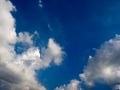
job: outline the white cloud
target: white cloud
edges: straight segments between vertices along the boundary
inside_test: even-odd
[[[34,46],[33,43],[32,38],[36,32],[32,35],[31,35],[27,32],[20,32],[17,37],[17,34],[15,30],[15,20],[11,14],[10,12],[14,10],[15,8],[12,3],[8,0],[0,0],[0,13],[1,11],[0,18],[0,89],[5,90],[46,90],[46,88],[37,81],[36,74],[35,70],[38,70],[49,67],[53,62],[55,65],[59,65],[62,61],[62,57],[64,53],[62,50],[62,49],[58,44],[57,45],[53,39],[49,39],[48,46],[49,47],[42,49],[44,50],[39,50],[39,48]],[[17,54],[15,50],[15,45],[17,42],[26,43],[29,45],[30,45],[28,49],[20,54]]]
[[[85,81],[86,84],[90,86],[94,86],[94,83],[97,82],[102,82],[106,83],[110,85],[119,84],[120,82],[120,35],[116,35],[116,37],[115,38],[108,41],[103,44],[100,49],[96,50],[96,55],[93,57],[90,56],[88,63],[89,64],[85,67],[84,72],[83,74],[80,74],[81,79]]]
[[[18,35],[17,42],[27,43],[28,45],[32,45],[33,43],[32,39],[32,35],[28,35],[30,34],[27,32],[20,32]]]
[[[80,86],[80,81],[73,79],[75,80],[71,80],[71,81],[68,85],[64,85],[56,88],[55,90],[82,90],[82,88]]]
[[[0,0],[0,13],[1,11],[0,18],[0,40],[1,44],[14,43],[16,42],[16,37],[17,39],[14,26],[15,21],[11,14],[10,15],[10,11],[14,10],[15,8],[10,1],[2,0]]]
[[[43,59],[47,61],[46,64],[49,62],[51,62],[52,59],[54,63],[58,65],[60,65],[62,61],[62,57],[64,53],[62,50],[62,49],[59,45],[55,43],[53,39],[50,38],[48,44],[48,48],[45,49],[44,47],[43,52],[44,53],[43,57],[44,55]]]

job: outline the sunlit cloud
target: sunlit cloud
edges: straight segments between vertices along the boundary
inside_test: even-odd
[[[111,85],[116,85],[120,83],[120,64],[119,66],[120,62],[120,35],[116,35],[116,37],[110,40],[105,42],[105,43],[101,45],[100,49],[97,49],[96,51],[96,55],[94,57],[90,56],[89,58],[88,65],[85,67],[84,72],[83,74],[80,74],[81,79],[89,86],[94,86],[95,82],[99,82],[100,84],[100,82],[105,83]]]
[[[82,89],[80,83],[81,85],[80,81],[74,79],[73,81],[72,79],[68,85],[64,85],[56,88],[55,90],[84,90]]]
[[[24,32],[16,33],[15,28],[15,19],[10,12],[16,10],[14,5],[8,0],[0,0],[0,13],[1,11],[0,18],[0,89],[5,90],[46,90],[46,88],[39,82],[38,81],[36,77],[37,73],[34,71],[46,68],[51,66],[51,62],[52,63],[55,65],[60,65],[63,59],[64,51],[63,53],[62,49],[59,44],[57,44],[51,37],[48,41],[48,43],[47,47],[42,47],[41,46],[42,50],[39,49],[39,46],[34,46],[33,40],[32,39],[36,33],[31,34],[28,32]],[[16,53],[15,46],[18,42],[27,44],[29,47],[29,48],[21,53]],[[24,48],[23,46],[22,48]]]

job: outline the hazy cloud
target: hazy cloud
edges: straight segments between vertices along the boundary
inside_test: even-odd
[[[39,0],[39,5],[42,9],[43,8],[42,1],[43,0]]]
[[[17,42],[26,43],[29,45],[32,45],[33,44],[32,37],[34,35],[31,35],[27,32],[21,32],[18,34],[17,41]]]

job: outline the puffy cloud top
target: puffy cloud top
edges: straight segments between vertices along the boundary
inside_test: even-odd
[[[0,18],[0,40],[1,44],[15,43],[16,41],[16,35],[14,25],[15,27],[15,21],[10,12],[14,10],[15,8],[9,0],[0,0],[0,13],[1,11]]]
[[[64,85],[56,88],[55,90],[82,90],[80,86],[80,81],[76,80],[71,80],[71,81],[68,85]]]
[[[37,47],[34,46],[32,38],[34,35],[35,34],[31,35],[27,32],[21,32],[18,34],[16,33],[15,28],[15,20],[12,15],[11,12],[11,11],[15,10],[15,6],[8,0],[0,0],[0,40],[0,90],[46,90],[46,88],[38,82],[36,77],[37,73],[34,71],[49,67],[53,62],[55,65],[59,65],[62,61],[62,59],[64,52],[63,52],[61,47],[52,39],[50,38],[48,42],[48,46],[42,50],[41,50]],[[17,42],[25,43],[29,45],[29,48],[25,51],[20,54],[17,54],[15,50],[15,46]],[[24,48],[23,46],[22,48]]]
[[[116,35],[116,37],[115,38],[108,41],[103,44],[100,49],[96,50],[96,55],[94,57],[90,56],[88,63],[89,64],[85,67],[84,72],[83,74],[80,74],[81,79],[84,80],[87,85],[92,86],[93,86],[95,82],[104,82],[108,84],[112,85],[120,83],[120,35]]]

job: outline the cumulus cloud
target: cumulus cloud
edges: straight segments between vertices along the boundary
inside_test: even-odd
[[[89,86],[94,86],[95,82],[99,82],[103,83],[103,82],[108,84],[111,85],[119,84],[120,82],[120,35],[116,35],[116,37],[115,38],[105,42],[100,48],[101,49],[96,50],[96,55],[94,57],[90,56],[89,58],[88,65],[85,67],[84,72],[83,74],[80,74],[81,79],[85,81],[85,83]]]
[[[16,41],[16,37],[17,39],[14,26],[15,21],[11,14],[10,15],[10,11],[15,10],[15,8],[12,4],[11,2],[3,0],[0,0],[0,13],[1,11],[0,18],[0,31],[1,29],[0,36],[1,36],[0,39],[1,44],[10,43],[15,43]]]
[[[80,86],[80,81],[74,79],[73,81],[72,79],[68,85],[64,85],[56,88],[55,90],[83,90]]]
[[[56,65],[59,65],[62,61],[62,57],[64,53],[62,50],[62,49],[54,40],[50,38],[48,42],[48,46],[42,48],[44,49],[40,50],[39,47],[35,47],[33,43],[32,38],[34,35],[35,34],[31,35],[27,32],[21,32],[18,34],[16,33],[15,28],[15,20],[12,15],[11,12],[11,11],[15,10],[15,6],[8,0],[0,0],[0,13],[1,11],[0,18],[0,90],[46,90],[46,88],[37,81],[36,74],[35,70],[38,70],[49,67],[51,64],[52,63]],[[30,45],[28,49],[20,54],[17,54],[15,50],[15,46],[18,42],[23,43]]]
[[[62,52],[62,48],[56,43],[55,43],[53,39],[50,38],[48,44],[47,48],[43,48],[42,52],[43,51],[42,53],[44,54],[42,55],[44,60],[47,62],[44,64],[48,66],[50,64],[48,63],[52,61],[50,60],[55,60],[52,62],[58,65],[60,65],[62,61],[62,56],[66,53]]]
[[[18,34],[17,41],[17,42],[26,43],[29,45],[32,45],[33,43],[32,39],[33,35],[29,35],[29,33],[27,32],[21,32]]]

